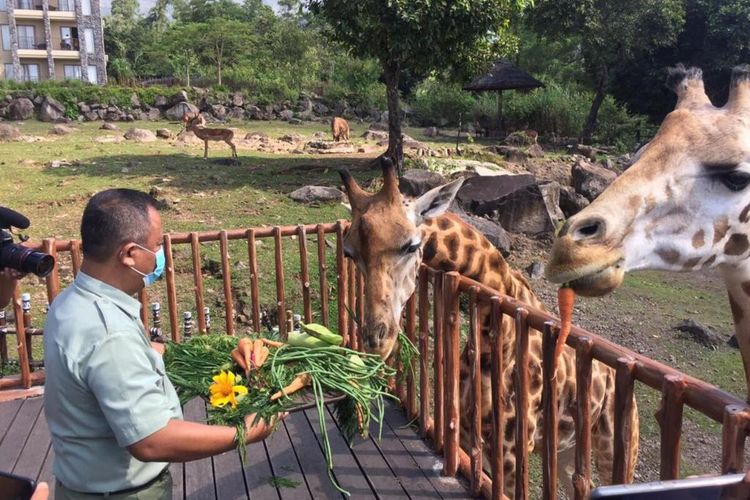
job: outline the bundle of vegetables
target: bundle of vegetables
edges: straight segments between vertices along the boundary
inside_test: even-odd
[[[210,401],[207,417],[208,424],[231,425],[238,429],[238,445],[244,458],[244,420],[247,415],[256,414],[256,419],[270,422],[275,414],[293,409],[300,404],[293,395],[303,389],[312,391],[319,418],[321,436],[331,481],[337,489],[348,494],[338,486],[332,474],[332,457],[326,425],[324,400],[327,392],[345,395],[335,409],[338,421],[347,439],[351,439],[357,432],[366,437],[372,419],[382,427],[383,397],[393,397],[388,391],[387,380],[395,374],[394,370],[386,365],[379,356],[360,353],[341,346],[342,338],[321,325],[303,325],[303,331],[289,333],[287,344],[267,339],[241,338],[217,334],[197,336],[184,343],[169,343],[165,353],[165,363],[169,377],[176,388],[183,404],[198,396]]]

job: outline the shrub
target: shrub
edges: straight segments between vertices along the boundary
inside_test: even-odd
[[[420,125],[436,125],[440,126],[457,125],[460,116],[468,116],[476,103],[476,99],[468,92],[464,91],[458,85],[443,83],[435,78],[431,77],[426,79],[417,86],[414,93],[413,108],[416,119]]]

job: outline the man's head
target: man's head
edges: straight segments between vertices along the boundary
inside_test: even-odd
[[[129,293],[136,293],[143,285],[143,277],[154,271],[157,263],[157,253],[162,243],[162,225],[155,201],[151,196],[139,191],[128,189],[110,189],[97,194],[90,199],[84,211],[81,224],[82,251],[86,260],[115,272],[120,272],[123,278],[123,290]]]

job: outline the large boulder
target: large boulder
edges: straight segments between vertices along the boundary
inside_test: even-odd
[[[378,141],[387,141],[389,138],[389,134],[387,131],[373,130],[371,129],[364,132],[362,136],[365,140]]]
[[[100,129],[103,130],[115,131],[119,130],[119,127],[115,124],[107,122],[105,122],[101,125]]]
[[[294,117],[294,113],[292,110],[286,109],[282,110],[279,114],[279,118],[280,120],[289,121],[293,119]]]
[[[199,109],[194,105],[190,103],[186,102],[179,102],[168,109],[165,113],[165,117],[169,120],[176,121],[180,121],[185,114],[189,112],[192,113],[198,113]]]
[[[457,194],[457,198],[461,206],[470,213],[481,216],[487,216],[499,222],[508,232],[534,234],[554,231],[555,226],[547,208],[543,194],[535,178],[531,175],[501,175],[499,176],[478,176],[467,179]]]
[[[510,254],[511,246],[511,241],[505,229],[497,222],[483,217],[479,217],[462,211],[454,211],[460,218],[469,224],[485,236],[490,242],[494,246],[499,250],[505,258]]]
[[[0,141],[7,141],[16,139],[21,136],[20,131],[17,127],[12,125],[8,124],[0,123]]]
[[[420,196],[428,191],[445,183],[443,176],[438,173],[425,170],[413,169],[415,170],[409,170],[399,179],[399,190],[405,195],[415,197]]]
[[[8,106],[7,113],[9,119],[18,121],[27,120],[33,117],[34,111],[34,103],[28,98],[24,97],[13,99]]]
[[[581,159],[574,164],[571,170],[571,183],[577,193],[581,194],[591,202],[602,193],[616,178],[617,174],[600,166],[593,164]]]
[[[130,128],[124,135],[126,139],[131,140],[137,142],[152,142],[158,140],[155,134],[149,130],[136,128]]]
[[[135,109],[137,108],[141,108],[141,102],[137,94],[133,93],[130,98],[130,102],[131,108]]]
[[[154,99],[154,106],[159,107],[166,107],[168,106],[168,102],[166,97],[162,95],[156,95]]]
[[[566,218],[560,207],[560,203],[561,185],[556,182],[547,182],[545,183],[540,183],[539,188],[541,192],[550,217],[554,222],[558,222],[562,221]]]
[[[173,106],[180,103],[185,102],[187,102],[189,99],[187,92],[183,90],[181,90],[171,98],[170,103]]]
[[[567,186],[561,186],[560,191],[559,206],[566,218],[571,217],[585,208],[590,202],[584,196],[577,193],[573,187]]]
[[[227,118],[239,120],[244,119],[246,115],[245,113],[245,109],[241,107],[232,107],[227,113],[225,118]]]
[[[324,202],[339,202],[344,200],[344,193],[336,188],[325,186],[305,186],[293,192],[289,195],[292,200],[303,203]]]
[[[231,102],[232,106],[237,107],[242,107],[244,104],[244,96],[240,93],[236,93],[232,95]]]
[[[46,96],[40,106],[39,119],[44,122],[55,122],[64,117],[65,110],[65,106],[50,96]]]
[[[49,133],[53,135],[58,135],[62,136],[64,135],[68,135],[76,131],[76,129],[62,124],[58,124],[51,129]]]
[[[215,104],[210,106],[210,111],[213,116],[219,120],[223,120],[227,115],[227,111],[225,107],[223,105],[219,104]]]
[[[160,128],[156,130],[156,135],[158,138],[167,139],[171,139],[172,137],[172,132],[168,129],[164,128]]]

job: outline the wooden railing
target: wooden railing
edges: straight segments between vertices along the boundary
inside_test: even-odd
[[[503,498],[503,432],[506,419],[516,417],[516,498],[529,498],[526,436],[529,370],[517,370],[512,389],[516,395],[516,415],[503,415],[503,400],[508,387],[503,387],[502,321],[513,321],[516,332],[516,366],[528,366],[529,328],[543,332],[543,409],[542,492],[544,499],[556,499],[557,479],[557,393],[548,371],[558,332],[558,319],[456,273],[446,273],[421,266],[416,291],[405,306],[404,331],[422,354],[418,365],[396,389],[406,413],[417,423],[419,432],[444,459],[444,473],[450,477],[459,472],[469,480],[471,492],[491,499]],[[183,337],[177,279],[192,293],[189,308],[196,312],[198,333],[208,331],[203,266],[207,245],[218,245],[223,286],[212,297],[224,307],[224,332],[237,334],[229,244],[244,247],[250,300],[249,329],[261,332],[261,273],[268,272],[262,281],[270,284],[270,271],[274,274],[273,303],[281,335],[286,333],[285,311],[297,308],[307,322],[319,313],[318,321],[338,328],[350,346],[361,349],[363,343],[354,317],[364,318],[364,280],[352,261],[344,258],[342,240],[348,223],[342,220],[337,223],[166,234],[163,241],[166,258],[163,292],[141,291],[141,318],[148,332],[150,305],[155,296],[166,297],[168,322],[163,332],[176,342]],[[636,380],[661,394],[662,409],[658,417],[661,430],[660,451],[660,478],[677,479],[680,468],[680,448],[683,408],[687,405],[722,425],[721,471],[725,473],[742,471],[745,440],[750,424],[750,409],[741,399],[704,382],[624,348],[575,326],[567,342],[576,351],[577,393],[574,490],[576,499],[587,498],[592,474],[590,404],[592,361],[596,360],[616,369],[614,482],[624,481],[630,435],[626,426]],[[33,317],[18,288],[14,293],[13,309],[17,324],[4,335],[0,317],[0,355],[4,337],[16,337],[20,374],[0,378],[0,389],[28,388],[44,381],[44,370],[31,364],[31,339],[44,332],[31,326]],[[479,307],[491,307],[492,455],[488,464],[483,463],[481,423],[480,332]],[[70,272],[63,277],[68,281],[81,269],[80,241],[46,239],[35,247],[56,257],[56,266],[45,282],[47,299],[50,303],[61,289],[61,264],[70,261]],[[467,331],[466,346],[470,355],[472,410],[459,408],[459,364],[462,326]],[[257,249],[259,240],[273,241],[273,269],[259,269],[259,252],[272,250]],[[460,419],[472,414],[470,447],[464,450],[459,443]],[[292,279],[285,265],[292,239],[299,252],[299,269]],[[293,305],[287,298],[292,281],[300,298]],[[317,261],[317,283],[311,283],[311,259]],[[468,312],[463,313],[459,306],[463,295],[468,298]],[[187,258],[191,263],[178,272],[177,266]],[[327,236],[336,242],[329,255]],[[329,286],[335,284],[335,294],[329,297]],[[335,269],[329,269],[329,261],[335,262]],[[18,286],[28,287],[28,278]],[[16,329],[26,334],[14,336]]]

